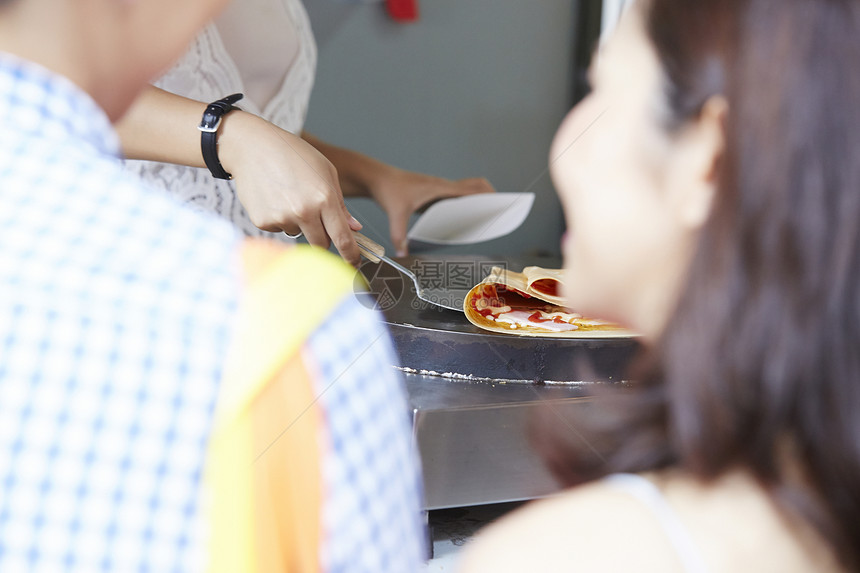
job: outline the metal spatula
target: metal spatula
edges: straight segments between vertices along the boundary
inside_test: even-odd
[[[410,270],[386,256],[384,247],[360,233],[353,231],[354,235],[358,244],[361,254],[371,262],[375,263],[384,262],[412,280],[418,298],[432,305],[459,312],[463,312],[462,306],[455,306],[449,293],[444,289],[433,289],[423,288],[415,274]]]

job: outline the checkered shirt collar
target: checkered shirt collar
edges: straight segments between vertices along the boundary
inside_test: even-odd
[[[78,145],[82,143],[91,145],[100,154],[120,157],[120,145],[118,137],[105,113],[89,95],[68,79],[39,65],[0,51],[0,123],[4,131],[65,141]]]

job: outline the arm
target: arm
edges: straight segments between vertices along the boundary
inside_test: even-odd
[[[324,156],[300,138],[250,113],[235,111],[225,116],[219,129],[219,158],[226,171],[233,174],[237,195],[253,223],[263,230],[293,234],[301,230],[311,244],[327,248],[331,240],[345,259],[354,264],[359,260],[358,249],[351,232],[362,227],[349,213],[344,203],[336,170]],[[150,86],[139,98],[117,126],[126,156],[130,158],[165,162],[196,167],[204,167],[200,144],[200,132],[196,129],[207,105]]]
[[[435,199],[495,191],[490,183],[481,177],[454,181],[399,169],[357,152],[326,143],[304,131],[301,137],[315,147],[336,167],[344,196],[373,197],[386,212],[389,219],[391,239],[401,256],[406,254],[407,241],[406,236],[409,217],[422,206]]]

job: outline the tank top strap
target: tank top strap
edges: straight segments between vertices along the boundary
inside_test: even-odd
[[[614,474],[604,478],[603,483],[611,488],[625,492],[645,505],[658,520],[682,564],[683,570],[689,573],[707,573],[708,569],[698,549],[689,532],[657,486],[646,478],[635,474]]]

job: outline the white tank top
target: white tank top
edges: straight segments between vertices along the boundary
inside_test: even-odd
[[[183,57],[154,84],[164,90],[207,103],[236,92],[246,93],[239,105],[245,110],[261,116],[282,128],[296,134],[301,132],[306,116],[316,69],[317,51],[308,16],[300,0],[233,0],[224,15],[201,32]],[[232,222],[248,235],[274,237],[287,241],[286,235],[265,232],[256,228],[237,199],[233,182],[213,178],[208,170],[155,162],[126,161],[127,168],[143,178],[152,185],[166,190],[190,206],[213,213]],[[272,93],[269,101],[258,101],[253,98],[263,98]]]
[[[612,488],[626,493],[634,498],[647,507],[658,521],[680,560],[683,570],[687,573],[708,573],[708,568],[698,548],[687,530],[658,487],[646,478],[636,474],[613,474],[604,478],[603,483]]]

